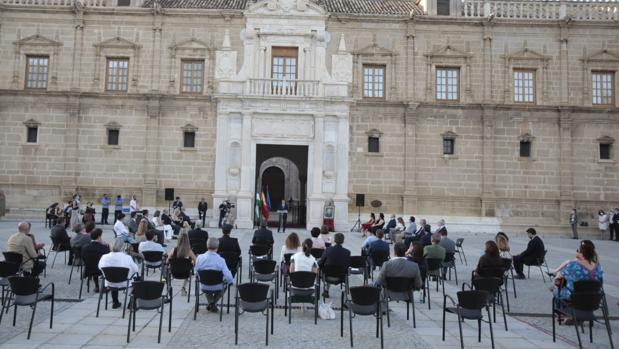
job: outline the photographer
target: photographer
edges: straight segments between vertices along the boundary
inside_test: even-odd
[[[224,200],[219,206],[219,216],[218,227],[221,228],[224,224],[224,222],[227,216],[230,212],[231,208],[234,208],[234,204],[231,204],[228,200]]]

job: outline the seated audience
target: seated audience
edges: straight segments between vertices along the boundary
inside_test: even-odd
[[[367,236],[362,245],[362,255],[367,255],[367,252],[371,243],[377,240],[376,234],[375,231],[371,230],[367,231],[369,232],[368,236]]]
[[[431,227],[429,224],[425,224],[423,232],[420,239],[421,243],[425,246],[428,246],[432,244],[432,238]]]
[[[82,256],[83,258],[92,256],[96,256],[98,267],[98,262],[102,256],[110,252],[110,246],[102,240],[102,230],[98,228],[94,228],[89,234],[90,242],[82,247]],[[100,287],[99,289],[98,275],[93,275],[88,277],[87,282],[88,283],[92,280],[94,284],[94,292],[98,294]],[[84,272],[88,272],[87,270]]]
[[[140,243],[144,241],[146,241],[146,235],[145,235],[148,230],[148,226],[145,220],[142,220],[138,225],[137,232],[136,230],[135,236],[135,240]]]
[[[413,242],[411,246],[406,253],[407,258],[417,264],[420,271],[422,280],[425,280],[427,271],[427,265],[426,261],[424,257],[424,246],[419,242]]]
[[[29,234],[31,225],[27,222],[22,222],[18,224],[18,232],[10,236],[6,244],[5,248],[7,252],[13,252],[21,254],[23,258],[22,261],[22,268],[24,275],[29,275],[35,277],[39,275],[45,268],[45,262],[39,259],[40,254],[37,252],[35,243],[33,239]]]
[[[155,237],[155,233],[153,230],[149,230],[145,233],[146,241],[139,242],[138,249],[138,253],[142,254],[147,251],[158,252],[162,252],[164,256],[166,252],[164,247],[160,244],[154,241]],[[152,262],[144,260],[143,263],[149,266],[160,266],[162,262]]]
[[[54,225],[51,229],[50,235],[52,239],[54,239],[57,245],[52,247],[61,250],[69,250],[71,247],[71,239],[68,235],[66,230],[64,226],[64,219],[61,218],[56,225]],[[71,265],[73,260],[72,250],[69,254],[69,258],[68,265]],[[78,234],[81,229],[81,225],[78,224]]]
[[[320,237],[320,229],[321,228],[315,227],[310,231],[313,248],[318,249],[324,249],[326,248],[325,241],[321,238]]]
[[[456,249],[456,246],[454,241],[447,237],[448,234],[447,229],[443,229],[440,231],[441,237],[440,246],[444,248],[447,254],[454,254]]]
[[[167,259],[168,264],[172,259],[190,259],[195,266],[196,261],[196,257],[191,248],[187,234],[180,234],[178,239],[178,243],[176,247],[172,251]],[[187,292],[186,286],[187,286],[188,279],[184,279],[181,289],[181,295],[186,296]]]
[[[129,235],[129,231],[122,220],[125,218],[125,215],[121,212],[117,214],[117,219],[114,225],[113,230],[117,238],[119,237],[123,239],[123,241],[130,243],[135,243],[136,241]]]
[[[302,271],[318,273],[317,263],[315,259],[311,254],[312,244],[312,239],[305,239],[302,245],[302,251],[294,254],[291,258],[290,273],[295,272]]]
[[[370,219],[365,223],[361,224],[361,228],[360,229],[363,237],[365,237],[367,232],[369,231],[376,221],[375,215],[372,211],[372,213],[370,213]]]
[[[377,229],[382,229],[385,224],[385,220],[383,212],[379,213],[379,217],[372,226],[370,230],[371,231],[375,233]]]
[[[301,251],[301,246],[298,235],[295,232],[291,232],[287,237],[283,245],[280,253],[280,257],[279,259],[280,263],[284,261],[284,255],[287,254],[294,254]]]
[[[499,276],[492,273],[493,271],[502,270],[503,266],[502,260],[500,256],[499,250],[495,242],[490,240],[485,243],[485,247],[484,254],[480,258],[478,262],[477,266],[474,272],[474,277],[486,277]]]
[[[120,267],[129,269],[128,278],[131,284],[133,279],[137,274],[139,269],[132,257],[124,253],[123,251],[125,240],[121,237],[117,237],[115,240],[110,253],[103,255],[100,260],[98,266],[101,270],[107,267]],[[118,290],[112,289],[111,291],[113,303],[112,308],[116,309],[123,305],[119,302],[118,295]],[[113,283],[106,280],[104,285],[107,287],[114,287],[119,288],[126,287],[126,282]]]
[[[221,271],[223,274],[223,282],[226,284],[233,284],[234,279],[224,260],[217,252],[219,245],[219,239],[210,236],[207,241],[207,252],[201,254],[197,257],[194,269],[196,275],[199,275],[199,270],[208,270]],[[208,300],[207,310],[211,312],[219,312],[216,304],[223,294],[224,284],[210,285],[201,284],[200,285],[201,290],[206,294],[207,302]]]
[[[382,230],[378,229],[376,232],[376,240],[373,241],[369,244],[368,249],[368,255],[370,256],[374,253],[378,251],[389,252],[389,243],[383,240],[384,234]]]
[[[510,252],[509,241],[509,240],[506,234],[502,232],[498,232],[495,238],[495,239],[501,258],[508,259],[512,259],[513,257]]]
[[[252,244],[263,245],[267,246],[272,247],[274,242],[273,238],[273,234],[271,230],[267,229],[267,225],[266,221],[262,220],[260,225],[260,229],[255,231],[252,240]]]
[[[323,224],[320,228],[320,238],[324,241],[325,245],[326,246],[331,243],[331,240],[329,236],[329,229],[327,225]]]
[[[553,289],[554,298],[558,306],[562,306],[564,302],[570,299],[574,287],[574,283],[578,281],[595,280],[603,282],[603,274],[593,242],[589,240],[583,240],[579,245],[575,259],[569,260],[564,262],[555,270],[549,274],[555,275],[555,284],[560,286]]]
[[[222,229],[223,236],[219,239],[219,243],[218,252],[221,253],[226,252],[230,252],[234,253],[240,257],[241,255],[241,249],[239,245],[238,239],[230,237],[231,231],[233,228],[233,226],[229,224],[223,224]],[[196,222],[196,225],[202,224],[200,222]]]
[[[188,234],[190,244],[194,253],[199,254],[206,252],[207,249],[206,246],[209,235],[207,231],[201,228],[200,224],[198,224],[195,229],[189,231]]]
[[[394,244],[394,251],[395,257],[384,263],[375,282],[375,286],[385,286],[387,278],[392,277],[397,277],[410,278],[414,280],[414,289],[419,289],[423,286],[420,270],[417,264],[405,257],[406,249],[404,243],[400,242]]]
[[[351,253],[348,249],[344,248],[343,245],[345,237],[343,233],[336,233],[334,236],[334,245],[327,248],[317,263],[320,268],[324,268],[327,266],[335,267],[335,268],[343,270],[347,270],[350,265]],[[323,295],[328,298],[329,285],[326,283],[325,288]]]
[[[444,260],[446,253],[444,248],[440,246],[441,235],[440,233],[436,233],[431,235],[431,245],[424,247],[424,257],[427,259],[437,259]]]
[[[530,240],[528,243],[527,248],[520,254],[513,257],[514,268],[517,274],[514,278],[520,279],[524,279],[526,278],[523,272],[524,265],[529,265],[534,264],[539,259],[543,258],[545,253],[545,247],[543,242],[540,237],[538,237],[535,229],[532,228],[527,229],[527,234]]]

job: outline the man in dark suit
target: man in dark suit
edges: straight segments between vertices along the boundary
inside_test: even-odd
[[[222,229],[223,236],[219,240],[218,253],[228,252],[235,253],[239,256],[241,256],[241,250],[237,238],[230,237],[231,229],[232,231],[233,226],[229,224],[225,224]]]
[[[85,265],[86,270],[84,271],[88,274],[90,274],[98,268],[98,260],[105,254],[110,253],[110,246],[103,242],[101,238],[102,234],[102,230],[99,228],[94,228],[90,233],[91,242],[88,244],[82,247],[82,256],[85,260],[89,257],[97,258],[97,262],[91,267],[94,267],[94,270],[89,270],[90,265]],[[98,276],[94,275],[94,276],[89,277],[88,283],[91,279],[94,283],[94,292],[97,293],[99,292]]]
[[[205,221],[206,213],[208,209],[208,205],[204,198],[202,198],[198,205],[199,220],[203,221],[202,222],[202,226],[205,226]]]
[[[518,255],[513,256],[514,268],[517,274],[514,278],[521,279],[525,279],[525,275],[523,273],[523,266],[533,264],[539,259],[544,258],[545,248],[543,241],[537,236],[534,228],[530,228],[526,230],[530,240],[525,251]]]
[[[206,243],[208,239],[208,232],[202,229],[201,228],[201,223],[197,221],[196,227],[188,232],[188,236],[191,247],[195,255],[197,255],[205,253],[207,249]]]
[[[375,283],[376,286],[385,286],[387,278],[392,277],[402,277],[414,279],[414,289],[420,289],[422,286],[422,280],[419,268],[416,263],[405,258],[406,248],[403,242],[399,242],[394,245],[394,251],[395,257],[384,263],[379,273]]]
[[[350,260],[351,252],[347,249],[342,246],[344,241],[344,234],[340,233],[336,233],[334,236],[334,245],[327,248],[318,262],[319,268],[324,269],[326,265],[334,270],[339,270],[347,272],[350,265]],[[328,297],[328,284],[325,284],[323,296]]]
[[[252,239],[252,243],[255,244],[266,245],[272,247],[273,243],[274,243],[273,234],[271,230],[267,229],[265,221],[261,221],[260,229],[259,229],[255,231]]]

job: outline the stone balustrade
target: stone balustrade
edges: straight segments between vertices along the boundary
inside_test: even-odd
[[[496,18],[515,19],[524,19],[533,20],[537,19],[548,20],[556,20],[563,19],[568,17],[577,20],[593,20],[598,21],[619,20],[619,1],[615,0],[601,1],[566,1],[508,0],[499,1],[485,0],[463,0],[461,16],[471,18],[488,17],[492,16]]]
[[[68,7],[72,6],[75,0],[0,0],[0,4],[11,6],[40,6],[63,7]],[[82,2],[83,6],[92,8],[107,7],[113,7],[115,4],[115,0],[83,0]]]
[[[322,95],[320,88],[320,82],[317,80],[291,80],[269,79],[248,79],[246,85],[246,94],[250,95],[267,96],[281,96],[304,97],[317,97]]]

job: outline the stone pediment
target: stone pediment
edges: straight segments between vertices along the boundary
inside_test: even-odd
[[[20,46],[63,46],[62,43],[37,34],[36,34],[14,42],[15,45]]]
[[[259,1],[249,6],[245,13],[247,15],[255,14],[285,16],[326,16],[326,11],[318,5],[308,0],[266,0],[264,1]]]
[[[114,130],[119,130],[122,126],[116,122],[114,121],[112,121],[105,124],[104,125],[107,129]]]
[[[605,49],[595,52],[587,57],[584,58],[584,61],[593,62],[619,62],[619,55],[612,52],[606,49]]]
[[[28,120],[23,122],[24,125],[28,127],[36,127],[40,125],[40,122],[34,119],[30,119]]]
[[[442,138],[447,139],[454,139],[458,137],[458,135],[454,132],[449,130],[441,134]]]
[[[519,136],[519,141],[526,142],[532,142],[535,138],[535,137],[531,135],[531,134],[527,132]]]
[[[375,42],[374,42],[370,45],[355,51],[354,52],[355,55],[366,56],[389,56],[396,55],[392,50],[382,47]]]
[[[550,59],[550,57],[544,55],[533,50],[526,48],[508,55],[505,58],[511,61],[518,60],[529,60],[546,61]]]
[[[129,40],[117,36],[117,37],[105,40],[99,43],[94,45],[98,49],[106,48],[127,49],[131,49],[135,50],[141,48],[141,45],[135,43]]]
[[[205,50],[209,49],[209,48],[208,44],[203,41],[199,40],[195,38],[191,38],[191,39],[183,41],[169,47],[170,50],[178,51],[185,50]]]
[[[471,54],[458,49],[449,44],[435,50],[428,54],[425,55],[429,58],[470,58]]]
[[[195,132],[199,129],[197,127],[189,123],[182,127],[181,126],[181,130],[185,132]]]
[[[613,144],[615,141],[615,139],[609,136],[603,136],[599,138],[598,137],[597,141],[602,144]]]

